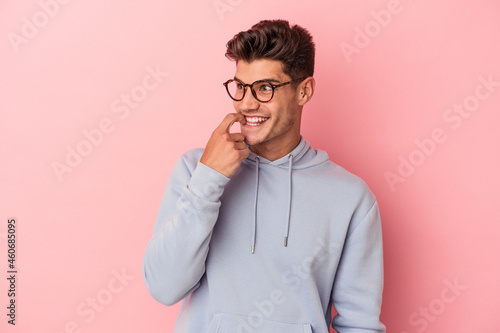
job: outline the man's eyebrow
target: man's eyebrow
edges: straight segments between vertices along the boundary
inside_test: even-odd
[[[273,78],[262,78],[264,79],[260,79],[256,81],[268,81],[272,82],[281,83],[281,81],[277,79]],[[234,75],[234,79],[242,82],[244,81],[240,79],[235,76]]]

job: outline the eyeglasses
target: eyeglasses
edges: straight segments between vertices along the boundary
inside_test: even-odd
[[[275,89],[289,84],[295,82],[301,81],[307,78],[307,77],[297,79],[293,80],[283,83],[276,85],[267,80],[262,80],[256,81],[251,84],[246,84],[237,79],[231,79],[222,84],[226,87],[227,92],[231,98],[235,101],[239,101],[243,100],[246,92],[246,88],[249,87],[255,99],[263,103],[267,103],[273,98]]]

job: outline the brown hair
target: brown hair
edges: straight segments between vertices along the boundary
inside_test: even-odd
[[[263,20],[253,26],[247,31],[243,31],[235,35],[227,44],[226,58],[236,61],[241,60],[248,62],[259,59],[268,59],[281,61],[283,72],[293,79],[314,75],[314,68],[315,46],[310,33],[305,29],[297,25],[290,27],[289,22],[284,20]]]

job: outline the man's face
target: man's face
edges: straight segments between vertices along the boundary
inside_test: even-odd
[[[259,102],[252,94],[248,86],[243,100],[233,102],[236,112],[243,114],[246,119],[246,124],[241,124],[241,132],[245,137],[245,141],[255,153],[261,153],[283,149],[294,148],[300,140],[300,131],[301,107],[298,103],[298,91],[291,83],[275,89],[273,99],[266,103]],[[275,60],[259,59],[249,63],[241,60],[237,62],[235,77],[244,83],[250,84],[259,80],[269,80],[275,85],[286,82],[292,79],[282,71],[281,62]]]

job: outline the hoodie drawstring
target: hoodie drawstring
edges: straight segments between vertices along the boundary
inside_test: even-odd
[[[289,234],[290,222],[291,211],[292,191],[292,180],[293,154],[288,154],[289,162],[289,178],[288,176],[289,184],[288,206],[284,242],[284,246],[287,247]],[[253,235],[252,240],[251,253],[254,254],[255,250],[257,222],[257,209],[258,199],[259,177],[259,167],[260,159],[258,156],[255,158],[256,164],[256,184],[255,191],[254,212]]]
[[[288,155],[289,159],[289,192],[288,203],[287,218],[287,222],[285,232],[284,242],[284,246],[287,247],[289,233],[290,221],[291,210],[292,190],[292,166],[293,156],[294,155],[290,154]]]
[[[252,255],[255,251],[256,236],[257,220],[257,210],[258,196],[259,176],[259,165],[260,159],[258,156],[255,158],[256,162],[256,182],[255,195],[254,212],[254,216],[253,235],[251,251]]]

